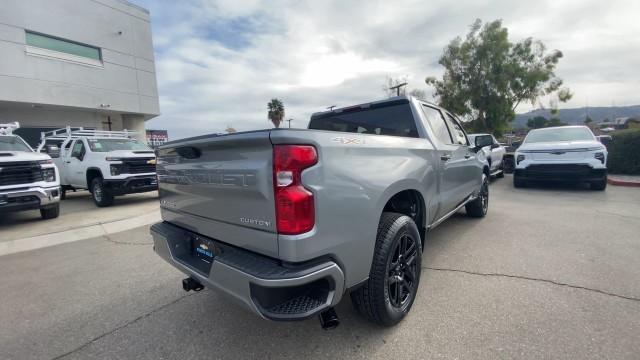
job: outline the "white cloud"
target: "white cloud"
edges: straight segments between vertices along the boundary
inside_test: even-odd
[[[640,62],[640,23],[636,18],[640,11],[640,2],[618,1],[560,1],[548,0],[517,2],[505,0],[461,1],[328,1],[248,1],[226,0],[195,2],[151,2],[133,0],[151,9],[162,116],[150,122],[149,127],[168,129],[172,138],[222,131],[229,125],[241,131],[268,127],[266,104],[273,96],[283,99],[288,117],[295,118],[292,126],[305,127],[310,114],[331,105],[346,105],[383,98],[381,88],[387,76],[409,76],[411,87],[425,89],[424,76],[441,74],[442,70],[437,61],[445,45],[456,36],[464,36],[475,17],[487,21],[502,18],[513,41],[531,36],[544,42],[549,49],[561,49],[565,55],[556,72],[575,93],[574,99],[564,107],[583,106],[587,97],[590,105],[640,104],[638,66]]]
[[[377,73],[395,73],[399,67],[391,61],[380,60],[376,59],[371,60],[365,59],[354,53],[348,53],[336,54],[328,53],[319,55],[308,63],[302,73],[300,82],[302,86],[313,87],[319,87],[336,86],[341,84],[346,80],[356,78],[364,74]]]
[[[238,17],[250,15],[258,11],[263,2],[260,0],[206,0],[203,5],[206,11],[210,11],[214,16],[225,17]]]

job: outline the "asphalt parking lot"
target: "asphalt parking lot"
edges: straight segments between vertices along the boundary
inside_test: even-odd
[[[285,358],[303,359],[328,358],[461,358],[484,359],[509,358],[593,358],[638,359],[640,352],[640,189],[610,186],[604,193],[580,187],[546,186],[514,190],[510,177],[492,182],[489,215],[483,220],[466,218],[462,212],[429,233],[423,260],[423,272],[418,297],[408,318],[394,328],[381,328],[364,321],[354,312],[347,297],[337,309],[343,323],[334,331],[322,331],[316,318],[296,323],[276,323],[258,319],[211,290],[184,294],[179,283],[183,275],[153,254],[147,226],[126,232],[0,257],[0,359],[108,359]]]

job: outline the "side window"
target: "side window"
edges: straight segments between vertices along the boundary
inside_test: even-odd
[[[455,144],[464,145],[468,145],[467,139],[465,134],[461,126],[453,116],[448,113],[446,115],[447,123],[451,132]]]
[[[72,149],[71,157],[80,157],[84,152],[84,145],[82,141],[83,140],[76,140],[76,141],[73,146],[73,151]]]
[[[423,111],[435,134],[439,141],[446,144],[453,144],[452,138],[450,134],[444,119],[441,113],[438,109],[433,108],[429,106],[423,105]]]
[[[55,140],[49,139],[45,141],[45,145],[55,145],[59,147],[61,147],[62,143],[62,140]]]

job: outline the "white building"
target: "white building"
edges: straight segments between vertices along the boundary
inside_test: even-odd
[[[116,130],[129,129],[139,131],[144,139],[144,122],[159,114],[159,106],[149,12],[124,0],[3,0],[0,9],[0,123],[19,121],[22,128],[18,133],[31,143],[37,142],[41,131],[66,126]]]

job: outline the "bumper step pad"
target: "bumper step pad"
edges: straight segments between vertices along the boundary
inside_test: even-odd
[[[299,297],[291,299],[285,302],[275,306],[269,309],[269,312],[273,314],[288,315],[307,313],[316,309],[325,304],[327,299],[321,300],[317,298],[314,298],[305,294]]]

